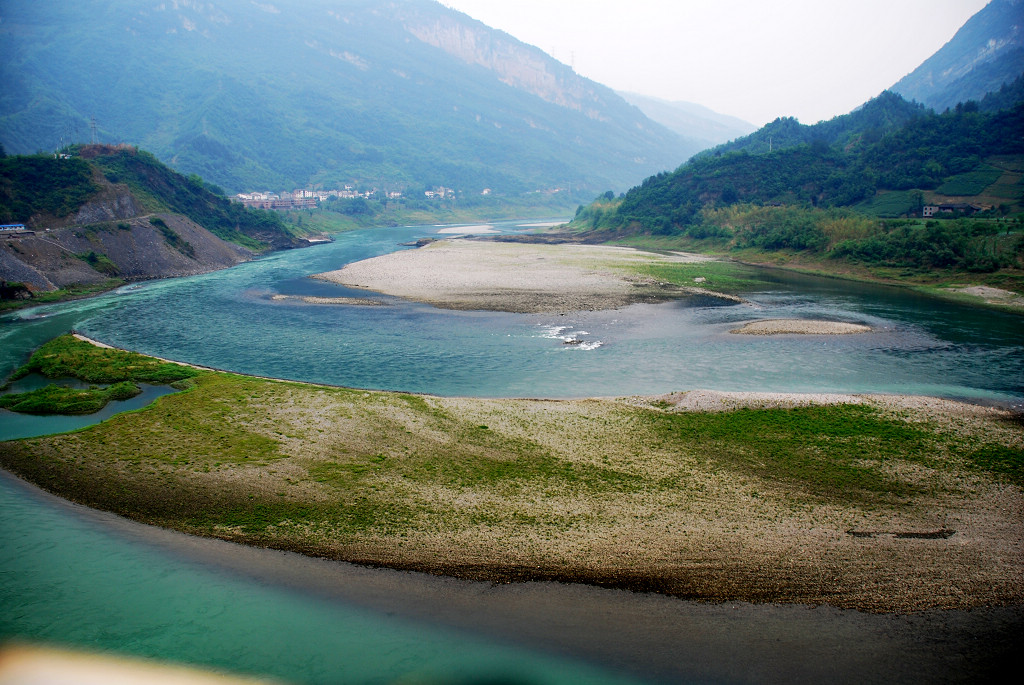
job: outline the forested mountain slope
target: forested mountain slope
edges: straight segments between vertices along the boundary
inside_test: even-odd
[[[887,132],[873,125],[874,117],[863,116],[880,108],[887,109],[899,97],[888,93],[848,117],[851,122],[859,119],[867,128],[844,126],[831,145],[828,137],[814,138],[810,144],[793,144],[765,153],[715,150],[713,154],[703,155],[671,173],[658,174],[627,193],[616,214],[623,221],[661,222],[663,218],[678,227],[688,224],[702,207],[727,205],[737,202],[804,204],[815,206],[848,206],[872,199],[879,191],[936,190],[954,176],[984,170],[986,158],[995,155],[1024,154],[1024,142],[1018,133],[1024,129],[1024,105],[994,113],[979,112],[977,107],[964,107],[939,115],[921,110],[903,126],[889,128]]]
[[[748,135],[704,151],[701,156],[720,156],[729,152],[744,151],[752,153],[767,153],[802,145],[824,145],[845,147],[863,136],[876,141],[885,131],[899,127],[924,114],[926,110],[922,105],[910,102],[890,91],[886,91],[850,113],[811,125],[803,124],[793,117],[781,117]]]
[[[672,237],[730,248],[806,252],[914,268],[951,267],[984,272],[1023,266],[1024,242],[1004,219],[1024,209],[1024,102],[1005,110],[985,112],[973,101],[942,114],[921,110],[904,124],[883,130],[873,126],[872,110],[905,111],[908,104],[888,93],[848,118],[831,145],[826,137],[768,152],[728,151],[699,156],[673,172],[655,175],[617,199],[609,194],[577,212],[572,228],[588,240],[602,241],[640,236]],[[927,220],[926,204],[936,219],[962,216],[989,217],[990,221],[957,225]],[[868,126],[865,130],[849,124],[856,121]]]
[[[969,100],[979,100],[987,93],[999,90],[1002,85],[1013,81],[1024,72],[1024,2],[1020,0],[993,0],[968,20],[949,42],[916,69],[892,86],[892,90],[907,99],[919,102],[940,112]]]
[[[87,139],[141,146],[184,173],[194,173],[231,191],[355,185],[386,190],[447,186],[470,192],[516,193],[555,188],[593,193],[610,187],[625,188],[689,155],[679,136],[650,121],[611,90],[579,76],[544,53],[430,0],[304,0],[300,9],[244,0],[187,1],[124,0],[39,3],[32,0],[9,0],[0,5],[0,35],[5,51],[0,66],[0,140],[9,153],[32,153]]]

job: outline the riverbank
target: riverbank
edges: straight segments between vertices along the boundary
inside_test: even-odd
[[[73,260],[60,260],[62,273],[60,278],[50,273],[62,285],[52,290],[32,289],[31,296],[12,300],[0,300],[0,314],[30,307],[95,297],[132,284],[203,274],[229,268],[250,260],[260,254],[272,251],[276,248],[268,248],[262,252],[251,250],[224,241],[220,241],[233,259],[221,255],[219,261],[210,260],[202,264],[196,259],[189,269],[156,269],[150,257],[134,255],[124,258],[148,264],[153,268],[153,272],[137,271],[130,273],[118,273],[117,277],[91,280],[91,276],[85,274],[86,266]],[[327,237],[309,234],[302,238],[292,237],[294,243],[283,249],[299,249],[330,241]],[[5,273],[5,264],[0,263],[0,274],[13,278],[10,274]],[[51,247],[65,249],[48,239],[44,239]],[[11,271],[19,276],[25,276],[22,272]],[[215,237],[211,235],[207,242],[212,242]],[[74,278],[83,278],[82,282],[76,282]],[[203,229],[195,226],[197,232]]]
[[[776,252],[752,249],[728,250],[720,244],[710,246],[704,241],[672,237],[635,236],[611,241],[605,244],[632,247],[643,250],[660,251],[684,250],[716,259],[728,260],[744,265],[767,269],[774,269],[813,276],[900,287],[933,297],[968,305],[1024,314],[1024,273],[1017,269],[1005,269],[995,273],[969,273],[938,269],[932,270],[920,270],[864,265],[821,257],[814,257],[791,252]],[[561,239],[571,242],[580,242],[579,234],[561,233],[555,228],[545,236],[548,240]]]
[[[67,502],[0,471],[0,487],[16,495],[1,501],[28,499],[62,515],[61,525],[48,525],[62,532],[80,522],[127,546],[110,555],[117,559],[133,558],[133,548],[156,552],[142,565],[154,575],[175,577],[165,566],[168,559],[208,573],[195,581],[199,593],[224,583],[207,581],[212,573],[220,580],[252,579],[238,593],[265,608],[265,625],[218,616],[246,604],[227,597],[221,608],[217,596],[201,595],[203,615],[213,614],[215,645],[230,631],[244,632],[253,672],[251,652],[269,643],[268,658],[279,662],[282,651],[302,660],[303,635],[280,627],[323,620],[322,614],[296,616],[292,604],[267,606],[267,587],[299,592],[320,612],[339,606],[420,626],[424,636],[455,630],[464,655],[467,643],[487,639],[587,661],[653,682],[730,682],[929,683],[945,681],[983,682],[1001,674],[1000,666],[1016,655],[1024,607],[981,608],[970,611],[926,611],[908,615],[876,614],[796,605],[690,602],[664,596],[558,583],[530,582],[497,585],[362,566],[175,533]],[[105,578],[74,549],[66,549],[73,566],[60,565],[72,577],[49,606],[64,599],[77,613],[90,597],[102,614],[104,600],[75,590]],[[32,536],[34,519],[7,518],[7,551],[21,562],[47,552],[57,557],[62,553]],[[366,648],[344,639],[344,623],[332,616],[331,636],[342,641],[365,669],[386,669],[394,643],[365,635]],[[190,624],[185,639],[175,640],[146,607],[138,609],[162,630],[144,631],[178,656],[181,643],[203,639],[203,655],[210,657],[200,625]],[[120,599],[120,584],[154,595],[161,587],[140,589],[138,579],[111,568],[106,585]],[[127,627],[121,612],[104,633],[108,641],[138,626]],[[89,536],[75,535],[73,543],[106,560]],[[314,652],[325,649],[344,665],[346,653],[320,640]],[[224,660],[238,669],[237,655],[228,650]],[[49,575],[38,583],[46,595]],[[138,653],[139,640],[128,640]],[[180,600],[167,602],[181,610]]]
[[[774,262],[766,262],[746,255],[738,258],[737,262],[760,268],[776,269],[814,276],[900,287],[943,300],[1024,315],[1024,276],[1020,272],[995,277],[991,274],[950,273],[941,271],[929,274],[909,273],[896,269],[859,267],[848,264],[836,265],[826,269],[821,261],[806,263],[792,255],[777,257]],[[991,284],[998,284],[1003,287],[995,287]]]
[[[646,272],[655,268],[681,264],[699,264],[710,259],[681,253],[657,254],[628,248],[571,244],[546,244],[460,239],[434,241],[415,250],[396,252],[347,265],[340,270],[316,274],[314,278],[409,299],[448,309],[487,310],[521,313],[558,313],[614,309],[641,302],[660,302],[690,295],[703,295],[739,301],[737,297],[700,287],[707,279],[696,277],[689,286],[671,283],[649,276]]]
[[[448,398],[336,388],[207,372],[193,378],[193,388],[81,432],[0,444],[0,465],[53,492],[84,504],[176,530],[369,565],[496,582],[552,580],[659,593],[699,600],[820,604],[879,613],[1021,604],[1024,600],[1023,434],[1019,417],[1007,411],[934,399],[894,396],[812,396],[697,392],[661,396],[557,401]]]

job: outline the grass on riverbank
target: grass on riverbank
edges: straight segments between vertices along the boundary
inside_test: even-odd
[[[22,413],[39,414],[90,414],[99,411],[111,401],[126,400],[141,393],[141,388],[129,381],[123,381],[106,387],[74,388],[53,384],[30,392],[4,394],[0,395],[0,408]]]
[[[666,262],[638,264],[633,267],[633,272],[657,281],[684,287],[696,287],[728,294],[739,294],[765,285],[750,268],[733,261],[716,261],[711,260],[696,262]]]
[[[1006,268],[993,273],[971,273],[946,269],[916,269],[858,264],[830,258],[826,255],[817,255],[784,250],[730,249],[725,241],[696,240],[682,236],[647,236],[641,235],[613,241],[607,244],[626,246],[653,251],[685,251],[732,260],[738,272],[726,275],[728,279],[720,291],[736,293],[757,286],[757,280],[743,274],[744,265],[764,266],[817,276],[903,287],[938,298],[975,306],[982,306],[1024,315],[1024,270]],[[983,286],[1009,291],[1006,298],[995,299],[962,291],[969,286]],[[691,271],[696,274],[699,265],[680,265],[678,279],[685,280]],[[709,277],[707,287],[714,289],[715,278]],[[663,280],[676,283],[670,273]]]
[[[656,399],[555,401],[458,399],[331,388],[205,372],[193,378],[190,392],[165,396],[145,410],[124,414],[81,432],[0,444],[0,465],[78,502],[180,530],[367,563],[493,580],[528,578],[580,581],[708,599],[821,602],[879,610],[1023,601],[1020,549],[1024,430],[997,412],[947,403],[936,409],[895,409],[885,403],[687,413]],[[894,544],[892,534],[927,535],[955,529],[955,537]],[[122,354],[104,349],[95,355],[115,360]]]
[[[0,300],[0,312],[10,311],[23,308],[88,297],[108,291],[125,284],[125,280],[114,278],[97,284],[87,285],[73,284],[58,290],[35,292],[31,298],[10,300]]]
[[[14,372],[9,380],[17,380],[33,373],[39,373],[49,378],[76,378],[94,384],[110,384],[105,387],[73,388],[55,384],[24,393],[11,393],[0,395],[0,407],[16,412],[36,414],[89,414],[101,410],[109,401],[126,400],[142,392],[136,383],[165,384],[182,384],[203,372],[193,368],[163,361],[135,353],[98,347],[68,334],[49,341],[34,353],[28,362]]]
[[[203,372],[194,368],[162,361],[133,352],[97,347],[68,333],[50,341],[36,351],[26,363],[12,374],[13,381],[33,373],[39,373],[49,378],[74,377],[90,383],[116,383],[124,381],[142,382],[156,384],[167,384],[195,377]]]

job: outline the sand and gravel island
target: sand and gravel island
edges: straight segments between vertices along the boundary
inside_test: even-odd
[[[685,297],[706,296],[738,304],[745,300],[718,288],[716,281],[708,279],[711,264],[723,265],[717,258],[682,252],[656,253],[625,247],[572,244],[544,244],[457,238],[429,242],[415,250],[401,251],[349,264],[341,269],[314,275],[313,278],[429,304],[443,309],[500,311],[516,313],[561,313],[615,309],[638,303],[657,303]],[[749,335],[845,335],[870,332],[870,327],[859,323],[823,320],[766,319],[747,322],[730,333]]]
[[[502,311],[518,313],[556,313],[613,309],[641,302],[660,302],[690,295],[703,295],[739,301],[735,296],[702,288],[703,279],[696,275],[688,285],[667,282],[652,275],[659,266],[683,264],[698,264],[715,261],[708,257],[684,253],[657,254],[624,247],[566,244],[540,244],[461,239],[447,239],[430,243],[418,249],[397,252],[347,265],[339,270],[318,274],[314,278],[426,303],[445,309]]]
[[[872,327],[857,323],[822,320],[798,319],[762,319],[745,323],[743,326],[730,330],[731,334],[755,335],[850,335],[870,332]]]

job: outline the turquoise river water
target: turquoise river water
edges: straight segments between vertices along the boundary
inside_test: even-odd
[[[367,293],[308,279],[309,275],[398,249],[410,241],[436,235],[439,227],[419,226],[341,234],[333,243],[276,254],[217,273],[130,286],[95,298],[23,310],[0,318],[0,377],[5,377],[44,341],[73,328],[106,343],[154,355],[243,373],[358,387],[469,396],[569,397],[649,394],[698,388],[728,390],[886,392],[935,395],[1019,406],[1024,402],[1024,318],[925,298],[904,290],[763,271],[741,306],[700,299],[565,316],[446,311],[388,298],[389,307],[318,305],[273,299],[273,295],[371,296]],[[0,640],[23,640],[160,658],[307,683],[420,681],[477,682],[498,676],[524,682],[620,682],[618,674],[550,656],[301,595],[168,555],[113,533],[5,478],[0,481]],[[819,318],[868,323],[874,332],[850,336],[738,336],[727,333],[741,321],[782,317]],[[35,419],[0,412],[0,439],[75,429],[98,419],[86,417]],[[494,225],[505,233],[525,230],[514,222]],[[583,345],[562,345],[567,336],[583,339]]]

